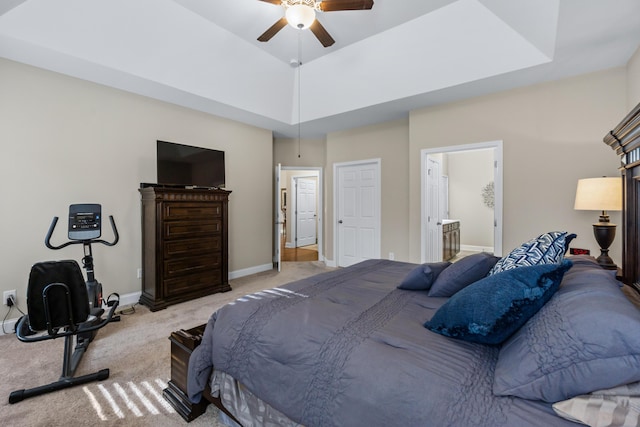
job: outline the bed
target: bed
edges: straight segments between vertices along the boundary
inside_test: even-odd
[[[638,236],[628,224],[638,220],[636,165],[623,159],[625,181],[624,248],[634,254],[624,256],[622,274],[601,268],[592,256],[566,256],[572,233],[565,231],[552,231],[536,236],[501,258],[479,253],[454,263],[413,264],[386,260],[371,260],[244,297],[217,310],[208,321],[200,345],[190,354],[187,390],[190,401],[210,400],[231,416],[225,419],[232,425],[325,426],[575,426],[577,421],[585,422],[585,409],[594,398],[621,403],[609,410],[613,425],[625,425],[638,417],[633,405],[640,378],[640,311],[627,296],[638,292]],[[635,149],[639,138],[625,144],[624,136],[617,139],[615,148]]]

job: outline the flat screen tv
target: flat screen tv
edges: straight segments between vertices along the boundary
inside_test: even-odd
[[[225,186],[225,158],[224,151],[209,149],[162,141],[157,141],[157,174],[158,184],[164,185],[187,186],[215,188],[221,188]]]

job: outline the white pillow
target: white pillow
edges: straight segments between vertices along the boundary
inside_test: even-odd
[[[586,395],[582,395],[553,404],[554,411],[560,416],[569,420],[582,423],[594,427],[603,427],[608,426],[615,427],[638,426],[640,421],[640,382],[633,383],[609,389],[596,391]]]

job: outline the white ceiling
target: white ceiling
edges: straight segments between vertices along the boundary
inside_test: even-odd
[[[54,71],[272,130],[277,137],[297,137],[299,121],[302,137],[318,137],[331,132],[407,116],[410,110],[564,77],[625,65],[640,44],[640,0],[376,0],[372,10],[318,13],[318,18],[337,43],[325,49],[308,30],[300,31],[287,26],[265,44],[255,39],[283,15],[282,7],[255,0],[1,0],[0,5],[0,56]],[[303,65],[299,69],[290,65],[300,59]]]

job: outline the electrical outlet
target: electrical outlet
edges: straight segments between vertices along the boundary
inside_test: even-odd
[[[389,254],[388,259],[391,260],[395,260],[395,256],[394,252],[389,252]]]
[[[137,270],[137,279],[141,279],[142,277],[142,270],[143,269],[139,268]]]
[[[7,302],[10,297],[13,297],[13,300],[16,305],[17,303],[16,290],[11,290],[9,291],[4,291],[3,294],[3,305],[7,306],[8,305]]]

